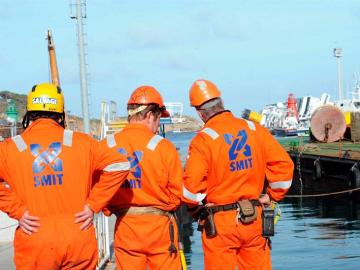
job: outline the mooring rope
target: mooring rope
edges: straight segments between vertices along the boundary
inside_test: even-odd
[[[360,187],[356,188],[355,188],[347,190],[335,192],[327,193],[313,194],[303,195],[304,194],[297,195],[285,195],[286,198],[296,198],[313,197],[322,197],[335,195],[349,193],[349,192],[360,191]]]

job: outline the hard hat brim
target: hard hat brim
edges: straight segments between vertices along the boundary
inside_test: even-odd
[[[166,110],[163,110],[161,113],[161,117],[166,118],[170,117],[170,113]]]

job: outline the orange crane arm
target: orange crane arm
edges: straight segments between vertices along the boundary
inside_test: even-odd
[[[50,64],[51,80],[54,85],[59,86],[60,86],[60,82],[57,64],[56,58],[55,47],[52,36],[51,31],[52,30],[48,30],[47,35],[48,44],[48,48]]]

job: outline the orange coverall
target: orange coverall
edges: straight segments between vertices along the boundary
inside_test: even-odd
[[[9,215],[11,217],[15,219],[19,220],[25,212],[26,211],[26,207],[22,202],[11,189],[7,186],[5,182],[1,182],[1,179],[0,181],[0,211],[2,211]]]
[[[16,269],[95,269],[97,262],[97,244],[93,225],[87,230],[80,231],[80,224],[75,224],[75,213],[82,211],[87,203],[94,212],[99,212],[108,202],[126,178],[129,171],[129,164],[125,157],[108,148],[106,142],[99,143],[86,134],[65,130],[52,119],[38,119],[29,126],[22,134],[8,139],[0,145],[0,178],[5,180],[17,196],[24,204],[31,215],[40,217],[40,226],[37,232],[30,235],[26,234],[18,227],[15,233],[14,245]],[[10,215],[21,217],[24,209],[14,209]],[[99,181],[93,186],[92,179],[94,174],[101,174]]]
[[[265,128],[253,122],[233,117],[231,112],[225,111],[214,116],[207,121],[204,127],[193,139],[190,145],[184,176],[184,196],[185,200],[201,201],[206,195],[206,202],[218,205],[230,204],[242,199],[258,199],[264,187],[265,176],[269,184],[267,191],[271,198],[277,201],[282,199],[291,185],[293,170],[293,163],[286,152]],[[237,210],[216,212],[214,216],[218,236],[208,239],[203,231],[202,237],[204,253],[205,269],[262,269],[271,269],[270,251],[266,241],[262,236],[261,207],[258,207],[258,217],[254,222],[245,225],[237,221]]]
[[[180,204],[182,193],[182,168],[178,154],[172,143],[158,135],[151,133],[146,126],[136,123],[130,123],[120,132],[108,138],[109,147],[116,148],[118,152],[127,155],[131,168],[127,179],[109,204],[109,208],[115,215],[117,210],[134,206],[139,207],[153,207],[167,211],[174,211]],[[171,243],[169,233],[169,222],[173,222],[175,232],[174,245],[178,248],[177,226],[175,221],[166,216],[150,214],[142,215],[128,215],[118,217],[115,227],[115,250],[117,269],[157,269],[176,270],[181,269],[181,265],[179,253],[170,255],[168,250]]]

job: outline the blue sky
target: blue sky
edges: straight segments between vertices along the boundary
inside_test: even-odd
[[[165,101],[183,101],[185,114],[195,115],[188,103],[188,90],[194,80],[200,78],[212,80],[221,89],[226,107],[239,115],[246,108],[259,110],[266,104],[285,100],[290,91],[297,97],[307,95],[319,96],[326,91],[333,98],[337,98],[337,64],[332,52],[335,47],[343,48],[344,89],[350,91],[354,84],[354,74],[360,74],[360,0],[207,0],[87,0],[86,34],[91,117],[99,117],[101,101],[115,100],[118,104],[119,114],[125,114],[125,104],[132,90],[143,84],[153,85],[163,94]],[[61,84],[66,96],[66,107],[73,113],[81,115],[80,91],[76,31],[75,21],[70,19],[70,1],[20,0],[1,0],[0,19],[0,62],[0,90],[8,90],[26,94],[33,84],[49,80],[49,68],[45,34],[48,29],[52,29],[56,47]]]

